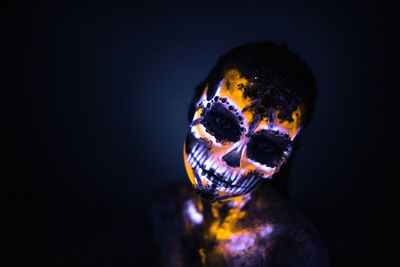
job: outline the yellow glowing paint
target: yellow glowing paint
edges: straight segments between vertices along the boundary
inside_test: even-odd
[[[223,204],[219,203],[214,203],[212,206],[212,212],[213,216],[216,220],[212,223],[209,229],[208,236],[210,238],[214,238],[217,240],[226,240],[231,238],[235,229],[237,225],[238,220],[242,219],[245,216],[246,212],[240,210],[241,206],[241,202],[244,201],[244,196],[241,196],[233,198],[238,203],[234,208],[230,209],[227,216],[223,220],[221,219],[218,211]]]
[[[243,77],[239,71],[235,69],[231,69],[226,71],[224,75],[224,79],[219,93],[220,97],[225,98],[229,98],[230,101],[234,102],[235,105],[241,110],[250,104],[251,104],[251,98],[245,98],[243,94],[243,87],[250,86],[253,84]],[[253,117],[253,113],[247,111],[243,113],[247,122],[251,121]]]
[[[302,115],[301,107],[299,106],[292,114],[293,121],[291,122],[287,121],[283,121],[281,122],[278,117],[278,116],[280,112],[279,110],[275,110],[275,118],[274,123],[272,127],[280,129],[280,131],[288,134],[291,140],[293,140],[301,128],[301,119],[300,119]],[[267,120],[267,118],[263,118],[258,125],[255,130],[255,132],[256,132],[262,129],[266,129],[270,128],[270,126]]]
[[[214,243],[215,245],[210,252],[212,254],[218,254],[226,258],[232,257],[232,255],[238,255],[244,250],[250,248],[258,237],[265,238],[273,231],[273,224],[266,224],[256,225],[252,227],[243,227],[240,221],[246,216],[247,212],[242,209],[250,198],[249,196],[238,196],[240,197],[231,198],[235,205],[228,211],[228,215],[224,216],[220,216],[219,212],[221,209],[223,204],[217,202],[212,204],[211,209],[213,218],[210,226],[204,231],[204,237],[207,242]],[[203,264],[205,264],[206,255],[205,254],[204,247],[198,251]]]
[[[247,106],[251,105],[251,99],[243,95],[244,92],[242,88],[248,86],[252,86],[252,83],[242,76],[238,70],[234,69],[230,69],[225,72],[224,79],[219,94],[222,98],[226,97],[236,105],[241,110]],[[293,122],[285,121],[279,123],[278,115],[280,114],[279,110],[275,110],[275,117],[274,126],[280,128],[285,132],[288,133],[291,139],[295,137],[299,130],[301,126],[301,121],[300,119],[302,115],[301,107],[299,106],[296,111],[293,112],[292,117],[294,121]],[[250,111],[245,111],[242,113],[246,122],[248,126],[254,117],[254,113]],[[257,130],[269,125],[268,124],[266,117],[259,125],[256,129]]]
[[[301,106],[299,106],[292,114],[292,116],[293,122],[285,121],[284,120],[281,124],[278,119],[279,111],[274,122],[274,126],[284,129],[289,135],[292,140],[297,134],[301,127],[301,119],[300,119],[303,114],[301,110]]]
[[[202,264],[205,265],[206,260],[206,256],[204,252],[204,250],[205,249],[201,248],[199,250],[200,259]]]
[[[248,80],[243,77],[239,71],[235,69],[230,69],[225,72],[224,76],[224,80],[221,86],[220,93],[220,97],[227,97],[235,102],[236,105],[242,110],[246,106],[251,103],[251,98],[245,98],[243,95],[244,92],[242,88],[252,84]]]
[[[207,83],[204,89],[204,91],[200,99],[203,100],[205,100],[207,97],[208,85]]]
[[[203,110],[202,108],[199,108],[196,112],[194,116],[193,120],[195,120],[201,117]]]

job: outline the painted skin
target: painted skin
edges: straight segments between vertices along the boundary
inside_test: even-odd
[[[163,266],[271,266],[324,267],[329,266],[328,257],[323,243],[315,227],[285,199],[267,183],[262,183],[257,189],[243,196],[236,197],[223,201],[218,201],[213,203],[197,194],[186,184],[173,184],[158,195],[158,203],[153,211],[153,222],[158,245],[161,249],[160,255]]]
[[[226,203],[215,203],[208,207],[209,219],[204,235],[204,239],[215,244],[212,249],[199,248],[199,256],[203,264],[221,261],[226,262],[230,258],[240,255],[245,250],[260,242],[267,244],[268,236],[274,231],[274,225],[268,222],[253,224],[247,221],[247,212],[243,208],[251,198],[250,192],[255,189],[262,179],[270,179],[289,155],[291,150],[290,146],[280,154],[280,162],[272,164],[264,164],[248,157],[247,147],[251,137],[261,134],[287,137],[291,141],[295,138],[301,127],[299,117],[300,109],[296,110],[297,115],[292,122],[280,121],[274,118],[279,111],[273,110],[273,118],[260,118],[255,111],[245,108],[252,105],[253,100],[244,96],[244,92],[241,88],[251,85],[249,81],[241,75],[238,70],[230,69],[225,72],[224,79],[220,82],[217,90],[211,100],[207,102],[207,85],[197,105],[190,131],[190,136],[184,144],[184,159],[187,172],[193,185],[202,195],[211,198],[214,202],[222,199]],[[230,123],[236,116],[240,132],[239,136],[230,140],[223,140],[213,135],[213,131],[207,128],[207,113],[218,107],[221,116],[217,116],[217,126],[224,126],[223,122],[218,124],[225,116],[232,119],[224,124],[232,131]],[[204,216],[199,211],[204,211],[203,204],[199,201],[189,201],[191,209],[186,209],[186,216],[191,223],[189,227],[199,224],[199,216]],[[221,211],[223,206],[228,206],[228,213],[222,216]],[[245,222],[245,228],[240,226]],[[194,205],[200,210],[193,209]]]

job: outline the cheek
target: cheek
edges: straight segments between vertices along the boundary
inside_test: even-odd
[[[188,154],[195,148],[196,144],[202,144],[208,140],[209,145],[208,157],[214,162],[219,162],[224,165],[222,158],[225,155],[231,150],[234,144],[222,145],[216,142],[214,137],[206,132],[204,126],[199,124],[191,128],[192,138],[187,140],[185,143],[188,149],[185,149],[185,165],[189,166],[187,158]],[[241,159],[240,168],[239,166],[238,171],[244,174],[249,174],[252,172],[257,172],[259,176],[265,179],[271,178],[271,177],[277,170],[276,166],[273,168],[263,165],[248,158],[247,157],[246,149],[244,149]],[[190,171],[187,172],[190,173]]]
[[[197,123],[197,124],[191,127],[190,130],[191,132],[197,140],[198,139],[205,138],[211,140],[212,138],[212,136],[208,133],[207,132],[205,128],[201,123]],[[199,108],[195,113],[192,123],[200,118],[203,111],[202,108]]]
[[[222,160],[222,156],[224,156],[231,148],[234,144],[235,143],[230,143],[223,145],[217,142],[214,136],[213,136],[208,133],[203,125],[199,123],[199,124],[191,128],[191,132],[194,137],[196,141],[205,144],[209,148],[208,155],[213,161],[221,162]],[[194,145],[190,146],[193,148]]]
[[[212,136],[206,132],[205,127],[201,124],[200,123],[195,126],[191,128],[191,131],[194,136],[198,139],[202,138],[211,139]]]
[[[200,123],[199,123],[195,126],[191,127],[191,132],[195,138],[199,140],[204,139],[211,142],[209,143],[212,144],[212,147],[217,147],[221,148],[224,146],[217,142],[216,138],[207,132],[204,126]]]

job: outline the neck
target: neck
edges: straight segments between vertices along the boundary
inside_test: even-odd
[[[213,241],[222,241],[227,240],[232,237],[237,230],[238,229],[238,222],[246,217],[247,212],[246,211],[245,204],[248,203],[252,196],[251,193],[242,196],[236,197],[222,201],[212,203],[204,199],[203,200],[204,229],[204,236],[206,240]]]
[[[221,201],[213,203],[212,205],[216,207],[227,208],[225,209],[232,210],[236,210],[240,211],[244,206],[252,197],[252,192],[242,196],[238,196]]]
[[[252,197],[253,192],[247,194],[242,196],[238,196],[223,200],[214,202],[204,199],[202,199],[204,209],[206,217],[213,218],[217,218],[221,219],[228,215],[229,214],[240,213],[243,209],[245,205]]]

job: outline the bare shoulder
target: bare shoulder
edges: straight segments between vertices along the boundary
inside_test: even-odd
[[[198,239],[194,237],[199,234],[197,230],[202,222],[202,215],[199,213],[194,213],[195,219],[199,223],[194,223],[190,220],[188,212],[197,212],[196,207],[200,201],[199,197],[194,191],[190,184],[177,182],[169,184],[159,191],[156,196],[152,206],[152,213],[153,233],[157,244],[160,249],[160,257],[164,266],[196,266],[200,261],[198,258]]]
[[[266,261],[273,266],[306,266],[310,267],[319,266],[324,267],[329,265],[329,258],[323,241],[316,228],[309,219],[305,216],[293,205],[276,190],[268,186],[262,186],[255,192],[254,197],[248,204],[246,208],[246,215],[245,224],[247,223],[249,228],[257,229],[261,229],[263,235],[258,235],[257,246],[265,248],[265,250],[259,250],[265,255],[253,255],[254,258],[259,258],[266,257]],[[267,228],[267,236],[265,233]]]
[[[160,223],[178,223],[178,221],[184,222],[187,211],[191,211],[193,206],[197,211],[201,201],[200,196],[196,194],[193,188],[190,184],[181,182],[175,182],[167,185],[158,192],[156,194],[152,207],[152,212],[153,222],[157,224]]]

